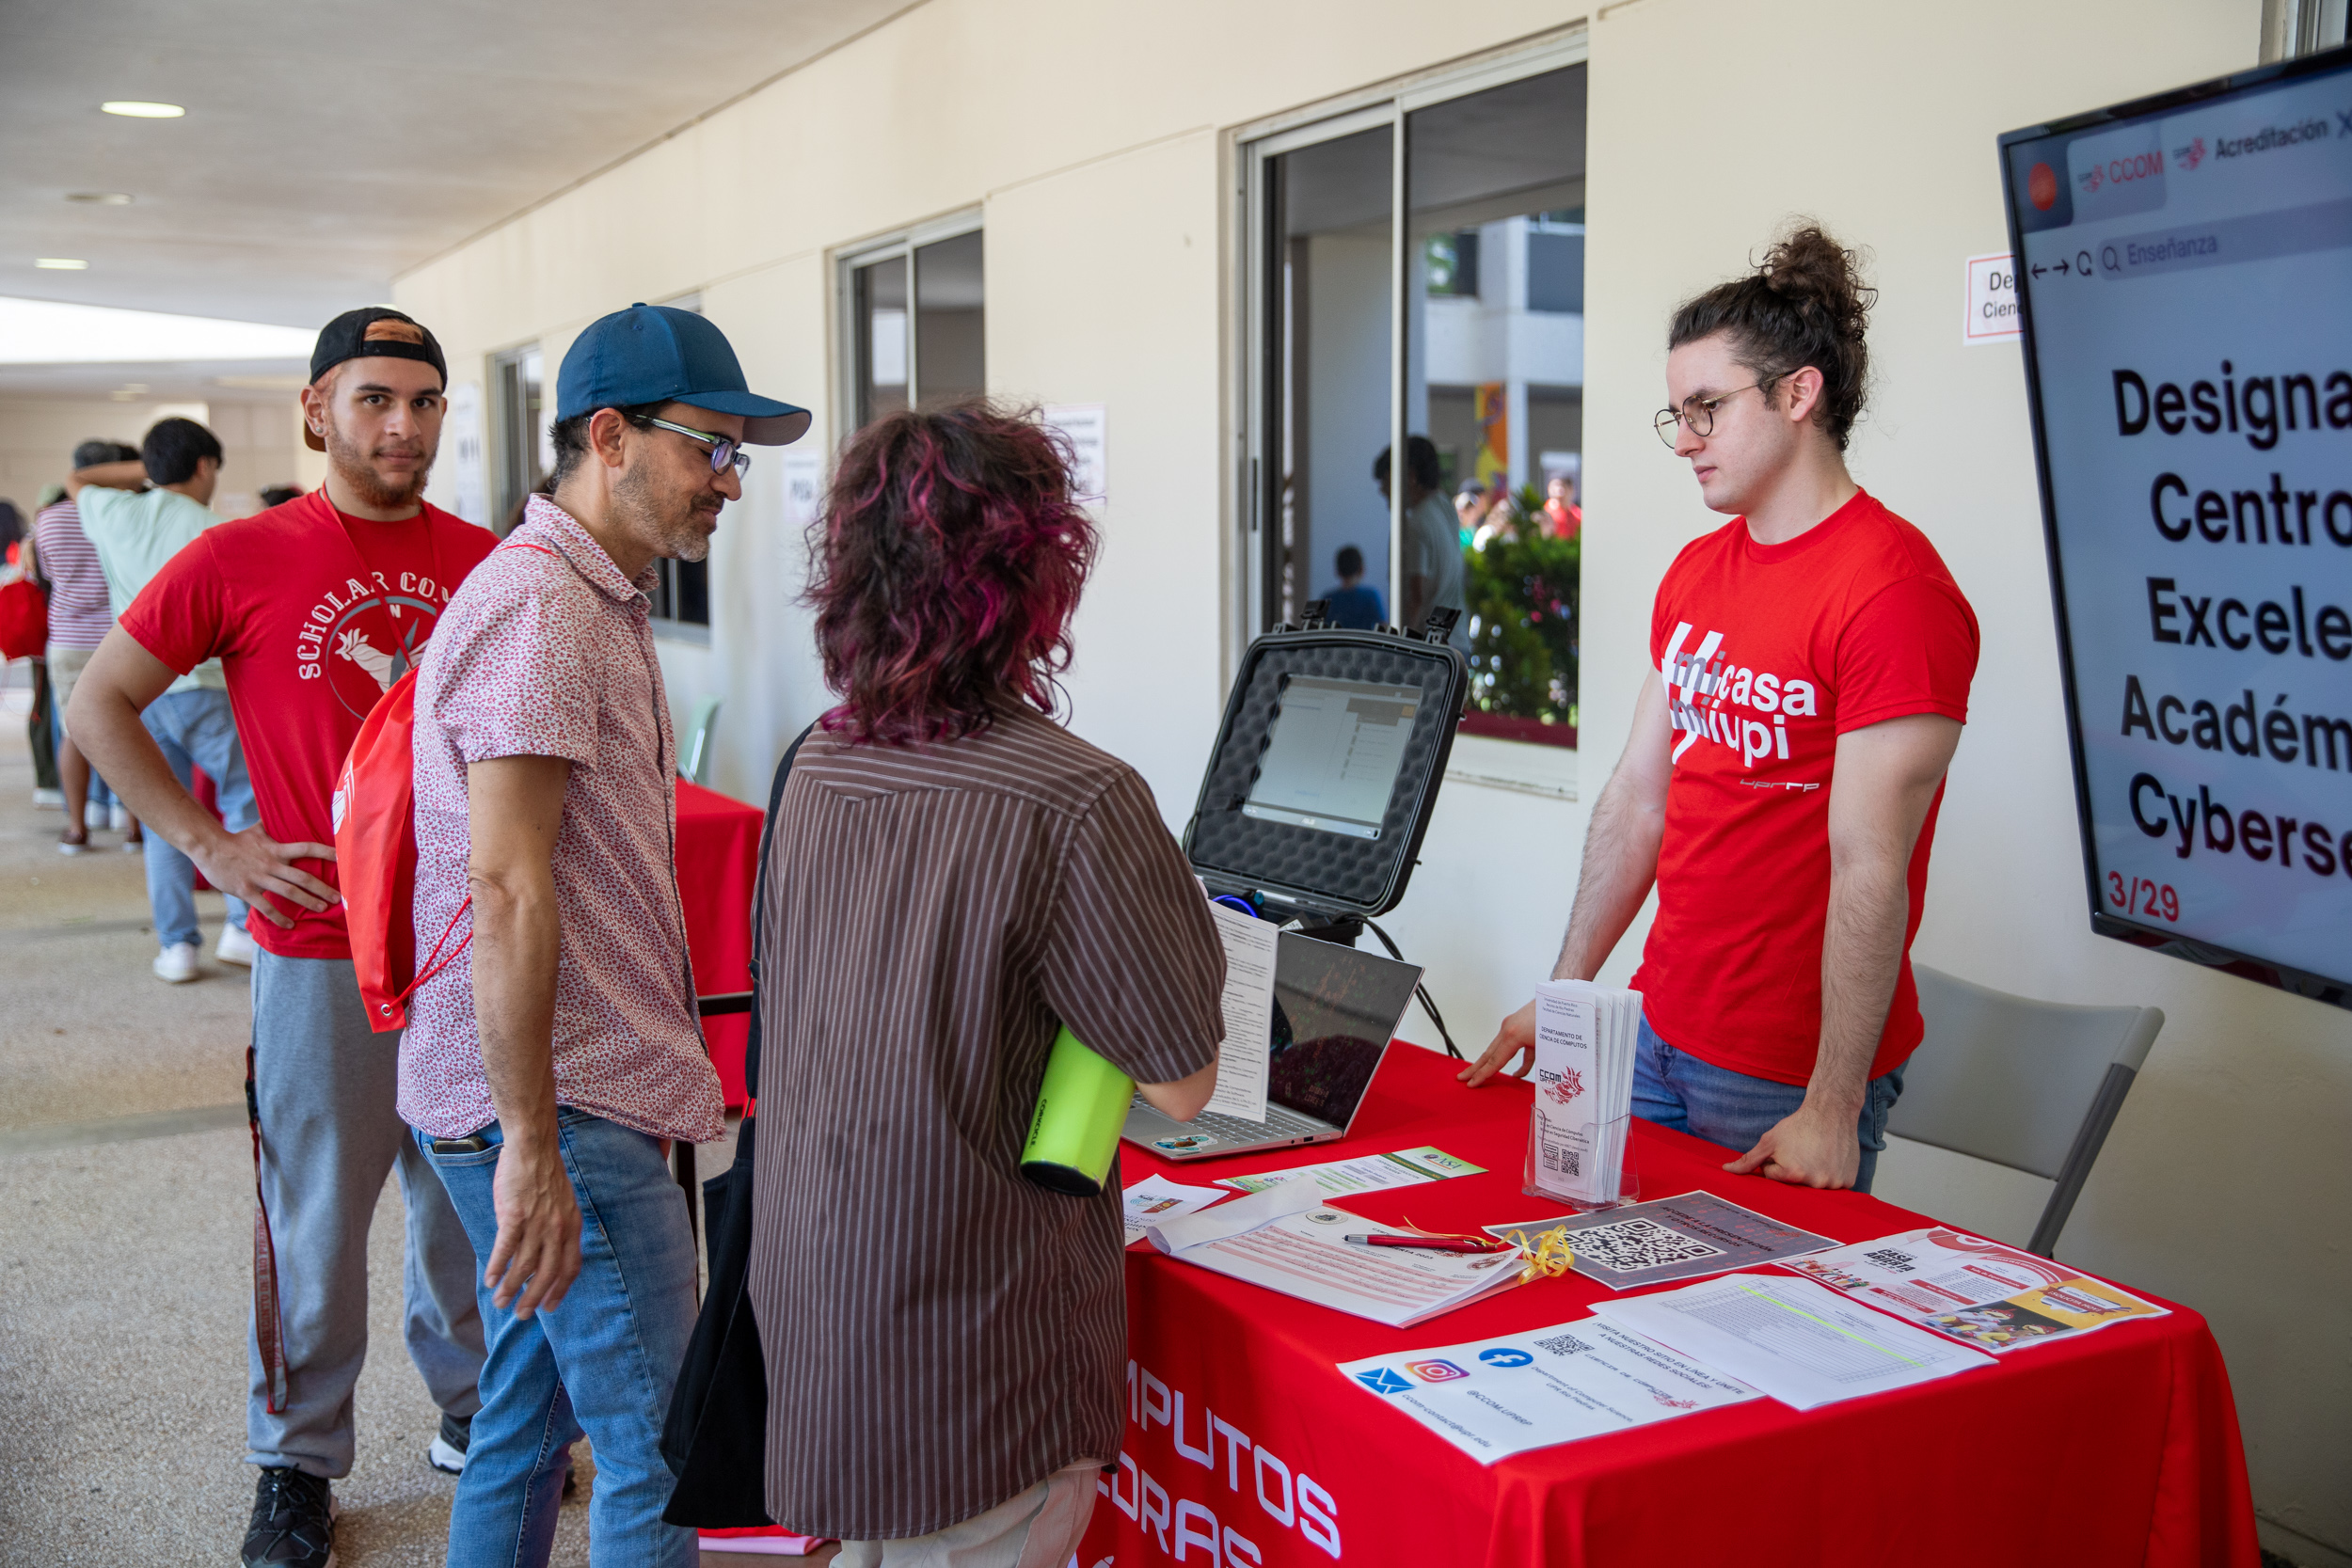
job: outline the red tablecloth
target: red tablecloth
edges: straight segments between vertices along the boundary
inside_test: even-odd
[[[705,995],[748,990],[751,949],[749,920],[764,812],[681,779],[677,784],[676,867],[696,984]],[[708,1019],[704,1027],[729,1107],[739,1108],[744,1101],[743,1063],[749,1020],[737,1015]]]
[[[1537,1282],[1400,1332],[1155,1256],[1146,1247],[1129,1252],[1130,1408],[1115,1485],[1100,1500],[1078,1563],[1263,1565],[1644,1564],[1830,1565],[2046,1563],[2194,1568],[2259,1560],[2240,1436],[2227,1373],[2204,1320],[2188,1309],[2010,1354],[1994,1367],[1801,1414],[1767,1399],[1480,1465],[1334,1370],[1340,1361],[1533,1329],[1581,1317],[1609,1291],[1581,1276]],[[1232,1174],[1429,1144],[1487,1167],[1488,1174],[1352,1197],[1343,1205],[1370,1218],[1454,1231],[1530,1216],[1519,1188],[1530,1092],[1519,1085],[1464,1090],[1447,1058],[1401,1043],[1391,1051],[1351,1138],[1339,1144],[1173,1166],[1124,1147],[1123,1181],[1155,1172],[1195,1185]],[[1717,1147],[1636,1121],[1633,1147],[1644,1197],[1703,1189],[1845,1243],[1916,1228],[1926,1218],[1855,1193],[1808,1191],[1724,1173]]]

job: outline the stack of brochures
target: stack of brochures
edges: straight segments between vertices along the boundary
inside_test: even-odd
[[[1317,1181],[1289,1180],[1198,1213],[1152,1218],[1144,1232],[1155,1248],[1182,1261],[1312,1303],[1396,1327],[1407,1327],[1518,1284],[1522,1264],[1516,1250],[1470,1255],[1367,1244],[1371,1236],[1412,1233],[1325,1206]]]
[[[1586,1208],[1612,1205],[1630,1195],[1624,1174],[1635,1053],[1644,1000],[1639,992],[1572,980],[1553,980],[1537,987],[1534,1081],[1535,1091],[1526,1165],[1525,1190]]]

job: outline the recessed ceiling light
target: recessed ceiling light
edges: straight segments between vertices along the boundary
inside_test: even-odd
[[[150,384],[126,383],[119,389],[127,393],[143,393],[151,389]]]
[[[66,194],[65,200],[76,203],[116,206],[132,204],[134,198],[127,193],[112,192],[73,192]]]
[[[108,101],[100,105],[103,112],[122,117],[151,119],[174,119],[183,117],[186,111],[182,105],[162,103],[139,101]]]
[[[87,270],[88,263],[86,260],[59,258],[40,258],[35,261],[36,268],[50,270]]]

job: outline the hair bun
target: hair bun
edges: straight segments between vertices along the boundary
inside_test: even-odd
[[[1739,362],[1750,369],[1768,398],[1774,397],[1782,377],[1808,365],[1822,372],[1822,394],[1814,420],[1842,451],[1866,400],[1868,372],[1866,330],[1878,292],[1861,280],[1862,256],[1837,244],[1816,221],[1797,217],[1746,275],[1716,286],[1678,307],[1668,330],[1668,350],[1720,333],[1732,336]]]
[[[1877,291],[1860,281],[1862,257],[1834,241],[1818,224],[1803,220],[1771,246],[1756,269],[1759,278],[1775,293],[1802,307],[1810,305],[1825,312],[1842,334],[1858,337],[1866,330],[1868,313],[1876,301]]]

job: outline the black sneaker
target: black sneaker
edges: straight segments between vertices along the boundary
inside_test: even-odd
[[[258,1480],[255,1503],[241,1559],[245,1568],[334,1568],[333,1531],[337,1510],[328,1481],[293,1467],[262,1467]]]
[[[438,1433],[429,1446],[427,1457],[429,1465],[437,1470],[453,1475],[463,1474],[469,1443],[470,1418],[456,1418],[443,1411],[440,1417]]]

